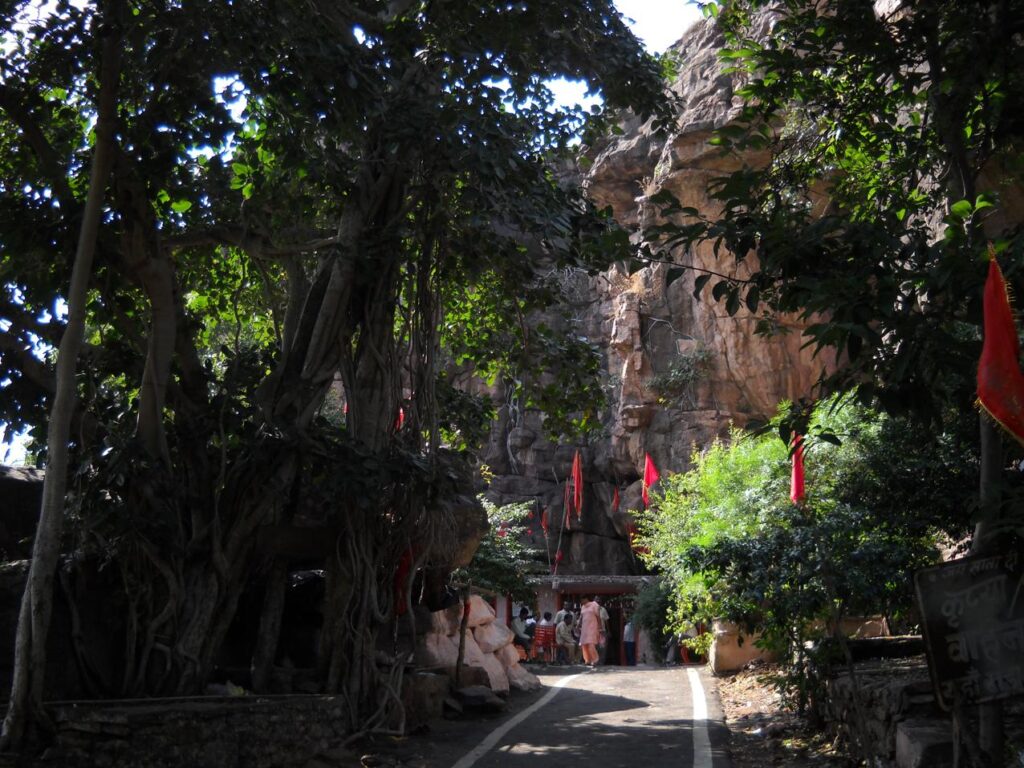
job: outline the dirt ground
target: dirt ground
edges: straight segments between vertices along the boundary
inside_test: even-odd
[[[772,665],[761,665],[718,680],[721,703],[730,732],[730,750],[735,768],[845,768],[853,763],[834,750],[832,742],[823,734],[811,731],[800,717],[784,708],[779,693],[771,686],[770,677],[778,670]]]

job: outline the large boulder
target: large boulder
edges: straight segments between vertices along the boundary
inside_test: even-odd
[[[530,691],[537,690],[542,687],[542,683],[537,676],[527,670],[518,663],[506,669],[507,678],[511,688],[521,691]]]
[[[458,641],[453,642],[453,637],[443,633],[429,632],[422,637],[417,644],[415,654],[415,660],[418,666],[431,668],[436,667],[444,668],[455,667],[458,654]]]
[[[428,631],[446,635],[455,635],[459,630],[462,612],[461,604],[457,604],[448,608],[431,613],[431,623]]]
[[[472,629],[495,622],[496,615],[495,610],[485,601],[478,595],[474,594],[470,596],[470,604],[469,617],[467,626]]]
[[[519,652],[516,646],[509,644],[496,651],[495,656],[506,670],[511,667],[519,664]]]
[[[485,653],[495,653],[512,643],[515,634],[502,623],[492,621],[478,626],[473,629],[473,635],[480,649]]]

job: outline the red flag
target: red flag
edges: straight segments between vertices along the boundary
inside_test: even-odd
[[[567,530],[571,530],[571,504],[572,500],[569,480],[567,479],[565,483],[563,500],[564,512],[564,526]]]
[[[612,506],[612,511],[616,513],[619,509],[620,503],[620,496],[618,487],[616,486],[613,491]]]
[[[654,484],[658,482],[660,475],[648,452],[645,455],[645,466],[642,487],[642,498],[645,507],[649,505],[649,490]]]
[[[803,438],[799,435],[794,435],[793,442],[794,449],[792,455],[791,491],[790,496],[793,503],[799,503],[805,498],[805,486],[803,452]]]
[[[546,537],[549,531],[549,525],[548,512],[546,508],[542,511],[541,518],[541,526]]]
[[[405,421],[405,415],[404,408],[400,407],[398,411],[398,415],[396,419],[395,426],[395,430],[399,431],[403,428]]]
[[[1003,276],[990,246],[990,264],[984,291],[984,342],[977,373],[978,402],[988,414],[1019,441],[1024,442],[1024,378],[1019,365],[1019,344],[1006,286]]]
[[[583,497],[583,485],[582,462],[580,451],[577,449],[575,453],[572,468],[573,503],[578,520],[582,514]]]

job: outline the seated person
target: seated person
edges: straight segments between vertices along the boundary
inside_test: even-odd
[[[512,620],[511,628],[514,634],[513,643],[523,648],[528,655],[533,640],[527,630],[527,620],[529,616],[529,611],[525,606],[520,609],[518,617]]]

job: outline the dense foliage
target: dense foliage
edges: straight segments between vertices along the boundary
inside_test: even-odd
[[[933,434],[906,422],[848,404],[831,408],[822,405],[812,417],[818,429],[841,437],[841,445],[819,440],[808,449],[805,461],[807,497],[799,506],[790,501],[790,462],[787,447],[773,435],[751,436],[735,430],[728,443],[718,442],[693,455],[693,470],[662,479],[663,494],[643,524],[643,543],[651,549],[647,560],[658,569],[671,587],[678,627],[697,620],[725,619],[761,635],[761,643],[795,659],[808,639],[825,634],[845,616],[882,614],[894,620],[905,619],[913,603],[912,573],[938,557],[937,544],[961,538],[969,528],[979,461],[964,434],[971,435],[971,418],[959,430]]]
[[[552,269],[598,269],[626,242],[553,168],[590,115],[555,105],[547,81],[556,75],[584,79],[613,106],[631,105],[645,115],[661,109],[661,74],[607,0],[502,4],[364,0],[296,3],[61,2],[44,9],[26,1],[0,4],[0,349],[0,421],[40,436],[55,387],[51,353],[62,333],[62,309],[95,143],[96,93],[116,95],[114,152],[85,313],[87,346],[81,355],[72,435],[73,501],[83,552],[97,551],[121,577],[129,613],[106,631],[122,646],[121,667],[90,677],[98,695],[186,693],[203,689],[245,587],[270,572],[279,584],[287,572],[255,544],[259,528],[301,519],[323,525],[332,542],[317,672],[325,690],[347,692],[352,728],[378,726],[395,700],[382,693],[374,639],[394,617],[393,573],[408,552],[416,552],[416,566],[444,567],[466,480],[442,444],[468,449],[481,438],[487,405],[458,393],[443,369],[455,360],[460,374],[509,375],[523,390],[522,399],[550,411],[552,428],[586,428],[593,416],[568,407],[592,370],[593,351],[574,337],[538,331],[527,337],[523,319],[558,298]],[[274,631],[262,634],[263,658],[273,660]],[[263,627],[275,627],[272,600]]]
[[[722,57],[744,103],[735,120],[719,130],[713,141],[736,160],[737,170],[713,181],[712,192],[720,210],[700,211],[683,207],[665,190],[653,197],[672,219],[647,231],[653,243],[674,248],[705,241],[742,265],[737,278],[698,275],[695,292],[707,292],[733,315],[743,307],[759,315],[761,333],[778,332],[780,316],[797,314],[809,324],[804,332],[811,347],[839,352],[843,364],[826,372],[823,391],[853,390],[864,403],[878,403],[888,411],[939,420],[949,405],[966,409],[974,396],[970,376],[980,352],[980,296],[985,274],[986,240],[992,240],[1008,275],[1017,281],[1024,258],[1019,201],[1024,76],[1019,64],[1024,48],[1024,6],[1019,1],[974,3],[915,1],[879,5],[855,0],[766,2],[748,0],[710,5],[728,41]]]
[[[533,503],[522,503],[497,506],[481,496],[481,501],[487,513],[489,527],[469,565],[452,573],[453,583],[495,594],[508,596],[515,602],[532,603],[535,597],[534,588],[527,583],[528,576],[543,571],[541,550],[526,543],[526,532],[534,527],[531,522],[535,516]]]

